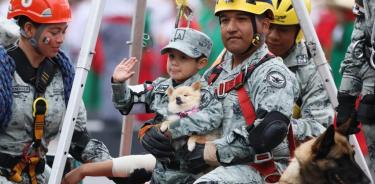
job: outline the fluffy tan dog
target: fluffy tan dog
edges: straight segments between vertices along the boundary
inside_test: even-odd
[[[168,108],[169,112],[174,114],[169,115],[166,121],[162,122],[160,129],[163,133],[168,129],[171,124],[177,120],[199,111],[199,107],[201,98],[201,92],[200,94],[201,86],[200,82],[196,82],[189,86],[185,86],[179,87],[175,89],[172,87],[167,88],[167,94],[169,99]],[[214,140],[219,137],[215,131],[213,133],[205,135],[196,135],[190,136],[187,143],[188,145],[188,150],[191,151],[195,148],[196,143],[204,144],[205,142]]]

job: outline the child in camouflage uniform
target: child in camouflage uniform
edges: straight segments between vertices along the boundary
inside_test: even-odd
[[[171,78],[159,78],[152,82],[148,82],[137,86],[137,91],[133,86],[129,86],[125,83],[135,72],[131,70],[137,61],[136,58],[125,59],[115,68],[112,79],[113,99],[115,106],[122,113],[126,115],[138,105],[143,105],[146,112],[153,112],[158,115],[144,126],[140,131],[139,137],[144,148],[150,152],[157,160],[152,176],[151,183],[191,183],[195,181],[196,177],[193,173],[187,172],[184,163],[179,160],[186,150],[185,149],[175,150],[170,146],[164,146],[163,143],[169,143],[173,140],[179,140],[184,139],[188,136],[196,134],[205,134],[219,127],[221,123],[223,113],[221,104],[207,88],[207,83],[201,81],[201,102],[199,107],[199,111],[178,120],[163,134],[158,127],[153,125],[160,123],[169,115],[168,108],[168,97],[166,92],[169,87],[190,86],[193,82],[200,81],[201,77],[198,71],[207,65],[207,59],[211,53],[212,43],[210,38],[203,33],[190,28],[177,28],[174,33],[168,45],[161,50],[161,54],[168,53],[167,71]],[[115,174],[118,176],[128,176],[124,173],[111,172],[111,170],[118,171],[121,166],[119,163],[124,158],[118,158],[112,161],[104,162],[101,165],[106,167],[106,172],[101,172],[102,174],[106,173],[111,176]],[[74,175],[81,174],[77,169],[76,173],[69,174],[70,178],[65,178],[66,183],[74,183],[83,178],[74,179]],[[83,166],[87,169],[91,167],[91,171],[86,171],[86,175],[97,175],[99,167]],[[149,155],[143,155],[142,159],[149,159],[152,166],[153,162]],[[132,164],[128,162],[121,162],[124,164]]]

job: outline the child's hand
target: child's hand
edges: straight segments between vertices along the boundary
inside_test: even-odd
[[[115,68],[112,77],[114,83],[120,83],[124,82],[133,76],[135,72],[133,71],[132,70],[137,60],[135,57],[131,57],[130,59],[123,59]]]
[[[61,184],[77,184],[85,177],[82,172],[82,167],[83,166],[79,167],[71,171],[65,175],[63,179]]]

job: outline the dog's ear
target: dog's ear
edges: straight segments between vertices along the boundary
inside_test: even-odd
[[[358,133],[360,130],[360,128],[358,128],[359,124],[359,121],[357,119],[357,114],[354,110],[354,112],[352,112],[349,118],[342,124],[336,128],[337,132],[345,136]]]
[[[312,152],[316,154],[314,158],[314,160],[317,160],[326,157],[329,153],[332,147],[335,143],[335,139],[334,138],[335,134],[335,130],[333,125],[330,125],[327,129],[322,135],[317,138],[313,146],[312,147]]]
[[[167,91],[167,95],[170,96],[171,96],[174,90],[175,89],[171,86],[169,87],[168,87]]]
[[[201,85],[200,81],[196,81],[198,82],[194,82],[192,85],[192,87],[196,92],[196,90],[200,90],[201,89]]]

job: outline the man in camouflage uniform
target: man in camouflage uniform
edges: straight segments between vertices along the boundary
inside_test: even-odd
[[[343,76],[338,95],[339,105],[337,109],[338,113],[337,118],[337,123],[340,124],[346,121],[349,117],[353,117],[357,116],[357,120],[362,122],[362,126],[366,139],[369,154],[366,159],[367,159],[371,174],[374,179],[375,173],[375,133],[372,128],[374,128],[375,114],[374,110],[375,106],[374,90],[375,86],[375,68],[374,64],[375,56],[374,50],[375,42],[375,18],[374,14],[375,10],[375,0],[357,0],[353,11],[357,16],[352,36],[351,44],[349,46],[343,62],[341,66],[341,72]],[[358,96],[362,96],[358,110],[354,110],[355,106],[355,102]]]
[[[292,108],[295,98],[298,94],[298,84],[293,74],[282,62],[281,58],[276,58],[269,54],[268,48],[264,43],[264,38],[273,17],[273,7],[271,1],[257,0],[251,2],[244,0],[218,0],[215,9],[215,13],[218,17],[221,25],[222,39],[227,50],[220,64],[207,71],[204,77],[216,92],[217,97],[223,105],[224,111],[224,119],[222,125],[222,129],[224,137],[213,142],[209,142],[203,145],[198,144],[195,149],[185,157],[192,170],[199,170],[207,163],[211,165],[222,165],[198,179],[195,183],[252,183],[275,182],[279,176],[278,172],[287,165],[289,157],[288,144],[286,140]],[[264,173],[256,168],[260,165],[265,164],[267,159],[271,159],[272,165],[276,164],[269,176],[265,177]],[[238,79],[242,75],[246,76],[242,84]],[[264,160],[258,156],[268,156]],[[243,95],[249,100],[247,102]]]
[[[185,141],[185,137],[197,134],[206,134],[220,126],[223,113],[221,104],[207,88],[207,82],[201,82],[201,100],[198,112],[184,116],[172,123],[167,132],[163,133],[159,130],[158,126],[152,126],[158,124],[165,120],[170,113],[168,110],[168,97],[166,92],[169,87],[177,88],[181,86],[190,86],[193,82],[200,81],[201,77],[198,71],[203,68],[206,64],[212,48],[212,43],[208,36],[198,31],[188,28],[177,28],[174,33],[168,45],[162,49],[161,54],[168,53],[167,70],[171,78],[159,78],[152,82],[147,82],[141,85],[135,86],[129,86],[124,83],[131,75],[136,59],[132,58],[119,64],[115,69],[112,79],[113,99],[114,105],[123,114],[129,114],[131,110],[144,108],[148,112],[152,112],[156,113],[156,117],[151,121],[146,123],[140,131],[139,135],[143,147],[157,158],[157,162],[152,176],[151,183],[191,183],[195,181],[196,177],[192,172],[187,172],[184,163],[180,161],[180,157],[187,151],[183,149],[174,150],[170,144],[172,141]]]
[[[74,69],[70,61],[59,48],[64,40],[64,32],[71,17],[69,5],[66,0],[49,1],[41,0],[27,1],[11,0],[8,18],[15,18],[20,27],[21,35],[20,40],[12,47],[5,49],[0,45],[0,110],[0,184],[18,183],[27,184],[46,183],[48,175],[45,162],[48,145],[58,134],[61,127],[74,77]],[[81,101],[69,153],[77,160],[83,162],[96,162],[111,158],[108,150],[103,143],[89,137],[85,126],[86,120],[86,112],[83,104]],[[42,16],[46,11],[50,12],[52,16]]]
[[[292,7],[292,0],[272,0],[275,9],[274,13],[275,19],[271,22],[270,30],[267,36],[266,42],[271,52],[283,58],[285,64],[296,76],[300,90],[300,95],[293,109],[293,116],[292,120],[293,130],[296,140],[300,143],[305,141],[313,137],[319,136],[325,129],[329,125],[333,123],[334,110],[330,102],[322,80],[311,57],[308,53],[305,43],[303,41],[303,34],[299,24],[298,18],[295,11]],[[311,10],[311,5],[310,0],[304,0],[305,4],[309,11]]]

